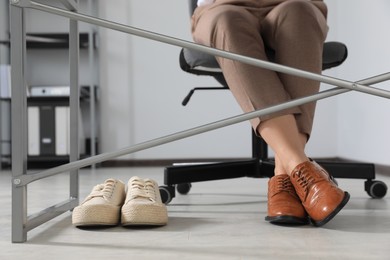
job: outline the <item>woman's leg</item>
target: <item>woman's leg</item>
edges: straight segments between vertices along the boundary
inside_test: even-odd
[[[307,135],[299,133],[295,118],[293,115],[286,115],[264,121],[259,125],[258,131],[266,142],[271,146],[275,153],[276,163],[275,173],[286,174],[290,175],[290,174],[297,165],[308,160],[308,159],[304,151]]]
[[[253,126],[262,136],[275,152],[277,157],[277,171],[283,172],[283,168],[286,174],[279,174],[270,180],[269,189],[269,213],[268,220],[272,222],[303,223],[306,212],[302,209],[301,199],[316,225],[323,225],[333,217],[345,204],[348,198],[330,179],[328,174],[320,168],[309,162],[304,152],[304,141],[310,134],[314,108],[313,103],[306,111],[299,107],[289,109],[251,121]],[[245,6],[227,5],[212,5],[209,9],[194,15],[193,24],[193,35],[195,40],[206,45],[261,59],[267,59],[263,40],[260,33],[262,17],[255,15],[261,13]],[[233,94],[245,112],[251,111],[291,100],[291,95],[285,85],[287,80],[282,80],[278,73],[222,58],[217,58],[226,79]],[[299,19],[313,16],[296,15],[297,8],[292,8],[294,15],[285,15],[285,22],[290,18]],[[307,21],[301,24],[300,30],[310,34],[310,30],[306,30]],[[307,1],[287,1],[301,5],[312,5]],[[301,85],[295,91],[302,93],[306,91],[306,86]],[[318,10],[309,7],[302,10],[307,12]],[[278,11],[288,12],[289,8],[285,8]],[[320,61],[323,51],[317,57]],[[308,26],[311,30],[316,27]],[[290,181],[288,174],[292,176]]]
[[[218,5],[206,10],[200,10],[195,15],[193,21],[194,37],[195,41],[218,48],[264,60],[268,59],[263,40],[260,34],[260,20],[259,13],[242,6],[230,5]],[[290,100],[289,95],[276,72],[225,59],[218,59],[220,65],[231,90],[243,110],[247,112],[277,104]],[[284,160],[279,160],[278,151],[276,155],[275,170],[276,177],[270,179],[268,187],[268,214],[266,220],[274,223],[307,224],[307,215],[289,180],[284,164]],[[293,114],[301,114],[300,108],[294,108],[274,114],[251,120],[253,126],[259,134],[258,127],[261,121],[264,128],[264,137],[272,141],[279,139],[281,135],[279,129],[275,133],[272,129],[287,118],[289,122],[279,126],[286,130],[290,128],[289,124],[296,124]],[[308,136],[304,135],[304,140],[300,137],[292,139],[295,143],[286,145],[286,152],[295,152],[295,150],[302,150]],[[308,158],[295,158],[297,164]],[[291,133],[287,133],[286,141],[291,137]],[[275,147],[276,143],[271,142],[271,147]],[[268,130],[272,133],[273,137],[267,134]],[[299,136],[297,129],[295,134]],[[300,140],[298,145],[296,140]],[[277,138],[276,133],[279,133]]]
[[[206,45],[244,55],[264,60],[268,59],[264,43],[260,33],[260,19],[257,15],[262,14],[265,18],[266,12],[260,11],[254,12],[252,8],[234,5],[221,5],[212,6],[205,8],[198,9],[193,18],[193,36],[195,41]],[[248,112],[284,102],[290,100],[290,96],[286,91],[277,73],[272,71],[244,64],[239,62],[226,59],[217,58],[222,69],[226,80],[234,96],[244,112]],[[280,115],[302,113],[298,107],[251,120],[252,126],[256,130],[261,121]],[[275,173],[284,171],[283,166],[276,162]]]
[[[195,13],[193,19],[193,36],[195,41],[202,44],[224,50],[264,60],[268,60],[265,45],[263,39],[260,34],[260,22],[262,19],[257,16],[260,12],[255,12],[253,8],[249,8],[246,6],[215,4],[208,7],[199,9]],[[231,91],[244,112],[249,112],[285,102],[291,99],[284,87],[279,77],[278,73],[268,70],[249,65],[236,61],[217,57],[227,82]],[[254,129],[256,130],[260,122],[279,115],[301,113],[300,108],[292,108],[273,114],[251,120]],[[250,0],[248,3],[257,1]]]
[[[276,7],[261,21],[261,33],[267,46],[271,48],[275,51],[275,62],[281,64],[311,72],[320,74],[322,70],[322,59],[323,45],[328,29],[325,17],[323,13],[326,7],[323,3],[322,11],[309,1],[297,0],[283,2]],[[286,91],[293,100],[302,97],[312,95],[319,91],[320,83],[307,79],[286,74],[280,73],[279,77]],[[313,122],[315,107],[315,102],[311,102],[300,106],[301,113],[295,115],[299,132],[310,136]],[[316,4],[320,5],[321,1]]]
[[[278,170],[282,166],[287,174],[291,175],[289,179],[311,220],[315,226],[322,226],[332,219],[344,206],[349,201],[349,194],[341,190],[331,179],[328,173],[317,164],[308,160],[304,150],[304,141],[310,134],[314,117],[315,103],[311,103],[300,106],[301,114],[287,115],[261,122],[258,128],[260,134],[273,149],[279,162]],[[321,12],[308,1],[294,0],[296,1],[287,1],[279,5],[271,11],[263,21],[262,33],[268,43],[275,51],[277,61],[286,65],[313,72],[320,73],[323,43],[327,30],[325,18]],[[316,93],[319,88],[319,83],[288,75],[281,74],[280,78],[286,90],[292,98],[298,98]],[[278,205],[283,205],[280,199],[277,199]],[[279,190],[282,195],[283,189]]]

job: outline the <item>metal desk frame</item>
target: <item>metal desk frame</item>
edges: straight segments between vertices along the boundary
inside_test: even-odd
[[[147,149],[181,139],[227,126],[288,108],[323,99],[353,90],[390,99],[390,92],[368,85],[390,80],[390,72],[356,82],[352,82],[318,74],[308,72],[216,49],[160,34],[78,13],[78,0],[58,0],[65,8],[54,7],[37,1],[26,0],[10,0],[10,13],[12,84],[12,178],[12,242],[27,242],[27,233],[36,227],[77,206],[79,202],[79,181],[78,170],[83,167],[88,166],[121,156]],[[78,133],[79,89],[79,44],[78,21],[88,23],[175,46],[198,50],[213,55],[235,60],[263,68],[314,80],[332,85],[336,87],[319,93],[267,108],[243,114],[165,136],[138,144],[116,151],[96,155],[79,161]],[[70,140],[70,162],[53,168],[34,173],[27,173],[27,103],[25,74],[27,70],[26,65],[26,49],[25,12],[29,9],[34,9],[69,18],[69,51],[70,81]],[[68,199],[32,215],[27,216],[27,185],[32,182],[61,173],[69,173],[70,188]]]

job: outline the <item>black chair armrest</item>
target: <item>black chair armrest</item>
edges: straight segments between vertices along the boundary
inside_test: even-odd
[[[344,44],[340,42],[327,42],[324,44],[323,55],[323,70],[329,69],[341,65],[347,58],[348,54],[348,50],[345,44]]]

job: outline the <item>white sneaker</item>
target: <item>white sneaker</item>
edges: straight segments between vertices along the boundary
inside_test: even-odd
[[[162,202],[158,186],[154,180],[148,179],[142,179],[134,175],[128,182],[127,192],[125,202],[121,211],[121,222],[123,226],[138,225],[166,225],[168,221],[167,208]]]
[[[78,226],[110,225],[118,225],[120,218],[120,209],[123,204],[125,196],[125,186],[122,181],[114,179],[108,179],[102,184],[96,185],[92,190],[92,191],[80,205],[74,208],[72,215],[72,221],[73,225]]]

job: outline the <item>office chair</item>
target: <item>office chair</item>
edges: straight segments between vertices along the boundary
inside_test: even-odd
[[[167,204],[175,197],[175,189],[181,194],[187,194],[190,190],[193,182],[197,182],[226,179],[245,177],[252,177],[256,178],[271,177],[274,175],[274,163],[273,159],[268,157],[268,147],[264,140],[252,131],[252,158],[233,161],[216,162],[197,164],[192,163],[169,166],[165,168],[164,177],[164,182],[165,186],[160,186],[160,191],[163,202]],[[316,159],[316,161],[330,173],[333,178],[343,178],[366,179],[364,186],[365,191],[373,198],[381,198],[385,196],[387,191],[387,187],[385,183],[381,181],[375,180],[375,165],[371,163],[346,162],[336,159]],[[214,77],[221,85],[217,87],[199,87],[192,89],[182,102],[185,107],[196,90],[228,90],[229,88],[223,76],[215,57],[198,51],[185,48],[181,50],[179,58],[181,70],[196,75]],[[329,69],[339,66],[346,60],[348,53],[347,48],[343,43],[337,42],[326,42],[324,45],[323,58],[323,70]],[[197,0],[189,0],[189,7],[191,16],[197,5]],[[273,56],[272,50],[267,53],[271,61]]]

